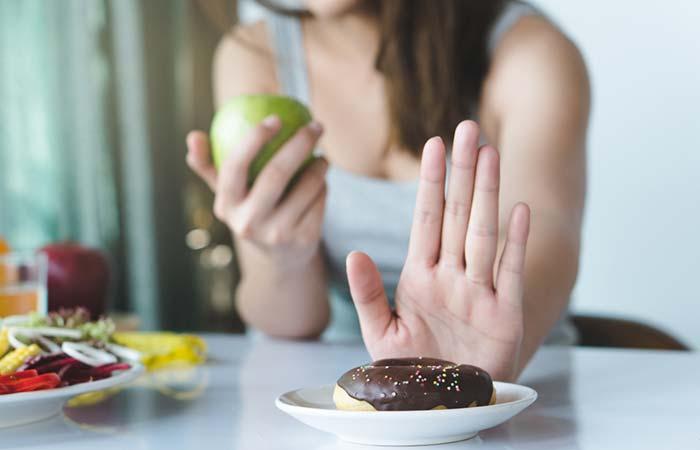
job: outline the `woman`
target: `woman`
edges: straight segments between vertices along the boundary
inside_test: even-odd
[[[211,164],[206,133],[192,132],[188,137],[188,163],[216,193],[214,213],[233,230],[242,273],[236,308],[248,325],[274,336],[292,338],[317,337],[327,329],[333,308],[333,322],[354,317],[347,305],[354,303],[364,341],[373,359],[391,356],[432,356],[481,366],[499,380],[514,380],[547,336],[562,343],[566,322],[562,321],[576,276],[585,185],[585,143],[589,104],[589,89],[585,66],[575,46],[535,9],[523,3],[489,0],[431,2],[426,0],[305,0],[303,14],[269,14],[265,21],[238,27],[221,41],[214,62],[215,97],[219,106],[238,94],[269,92],[295,96],[308,103],[316,120],[298,132],[268,164],[249,191],[245,185],[247,167],[257,150],[280,129],[279,117],[268,117],[239,145],[217,173]],[[326,156],[308,168],[288,194],[284,188],[305,156],[318,145]]]

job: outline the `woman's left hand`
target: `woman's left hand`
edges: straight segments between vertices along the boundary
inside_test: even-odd
[[[495,265],[498,250],[499,157],[497,150],[491,146],[478,147],[479,129],[475,122],[465,121],[457,127],[453,145],[448,193],[445,200],[445,148],[441,138],[432,138],[425,145],[422,158],[420,180],[408,254],[395,295],[396,310],[391,311],[377,268],[367,255],[355,251],[348,256],[347,269],[351,292],[358,312],[363,338],[372,358],[411,356],[437,357],[455,362],[480,366],[498,380],[513,380],[518,376],[520,347],[523,339],[523,278],[526,244],[529,232],[530,212],[526,204],[516,204],[512,210],[506,233],[506,242],[499,263]]]

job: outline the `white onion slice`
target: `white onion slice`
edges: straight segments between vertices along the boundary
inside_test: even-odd
[[[27,345],[18,339],[17,336],[18,333],[24,336],[34,338],[35,336],[25,333],[15,328],[8,328],[8,340],[11,346],[16,349],[19,348],[26,347]]]
[[[64,353],[86,364],[94,367],[117,362],[117,357],[109,352],[98,349],[84,343],[76,342],[64,342],[61,347]]]
[[[38,335],[58,337],[62,337],[74,339],[81,339],[83,335],[82,331],[75,329],[64,328],[54,327],[29,327],[15,326],[14,329],[27,332],[25,335],[29,336],[33,334],[34,335]]]
[[[142,356],[140,352],[120,345],[114,344],[106,344],[106,348],[112,353],[122,359],[129,361],[135,362],[139,362]]]
[[[58,344],[43,336],[52,336],[72,338],[81,338],[83,333],[78,330],[67,329],[63,329],[52,327],[8,327],[8,341],[13,348],[19,348],[27,346],[21,341],[18,336],[23,336],[30,339],[38,341],[46,351],[42,352],[51,354],[61,352],[61,348]]]
[[[61,353],[61,348],[60,346],[49,339],[44,337],[40,335],[37,335],[36,337],[37,341],[48,351],[49,354]]]
[[[8,327],[14,325],[22,324],[26,324],[31,318],[27,315],[13,315],[3,318],[0,322],[4,326]]]

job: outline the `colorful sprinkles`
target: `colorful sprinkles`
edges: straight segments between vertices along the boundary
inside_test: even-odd
[[[350,371],[339,380],[338,384],[348,392],[353,392],[352,397],[370,402],[376,409],[383,410],[414,409],[430,409],[436,406],[444,406],[449,408],[466,407],[472,404],[479,406],[488,404],[493,388],[490,376],[483,370],[473,366],[459,365],[446,361],[429,358],[397,358],[378,361],[372,364],[364,365]]]

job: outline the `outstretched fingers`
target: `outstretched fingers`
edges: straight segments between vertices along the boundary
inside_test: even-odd
[[[392,313],[385,293],[380,274],[376,266],[368,255],[360,252],[351,252],[348,256],[346,261],[348,280],[352,297],[358,314],[363,338],[367,345],[382,339],[386,333],[392,321]]]
[[[479,126],[473,121],[465,120],[456,127],[451,157],[449,184],[443,219],[442,231],[440,263],[463,269],[465,264],[465,242],[467,226],[471,209],[479,138]]]
[[[469,281],[473,283],[487,286],[493,289],[493,269],[497,253],[498,237],[498,215],[500,175],[499,162],[499,155],[495,148],[489,146],[485,146],[479,150],[475,179],[473,199],[466,240],[466,274]]]
[[[521,302],[524,294],[524,272],[526,253],[526,246],[528,238],[530,225],[530,209],[525,203],[519,203],[513,208],[509,222],[505,246],[499,264],[497,276],[497,284],[496,288],[499,300],[503,300],[512,303],[516,303]]]
[[[408,254],[408,259],[428,266],[434,265],[437,260],[440,247],[445,189],[445,149],[443,141],[438,137],[433,137],[427,141],[424,147],[421,163],[419,184],[411,231]]]

